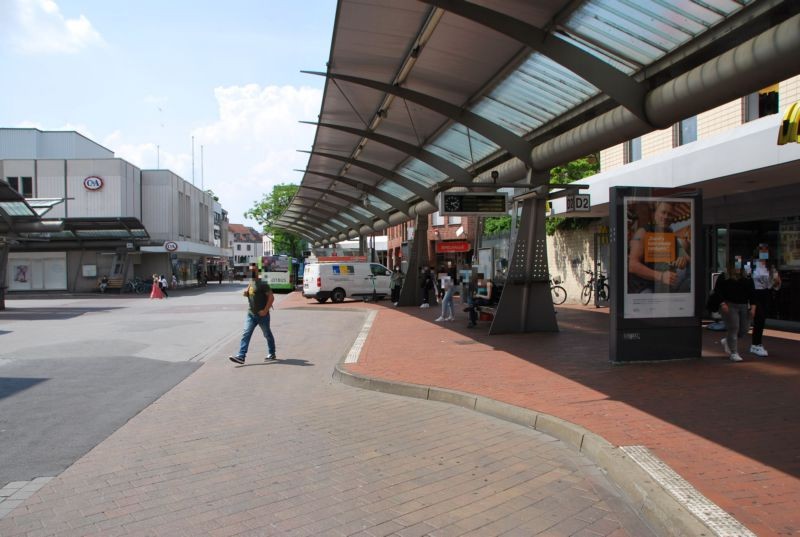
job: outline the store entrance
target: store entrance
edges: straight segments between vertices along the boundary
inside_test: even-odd
[[[792,218],[777,219],[746,222],[738,222],[714,227],[711,237],[714,243],[710,251],[713,258],[709,262],[711,272],[724,272],[728,262],[739,257],[746,267],[750,267],[760,259],[765,259],[768,265],[778,269],[782,282],[781,289],[773,293],[773,301],[767,314],[768,318],[778,320],[800,322],[800,264],[793,261],[798,257],[795,251],[800,249],[800,221]]]

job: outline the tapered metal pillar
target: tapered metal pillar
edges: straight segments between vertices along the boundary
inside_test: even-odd
[[[6,277],[8,261],[9,244],[4,240],[0,240],[0,311],[6,310],[5,309]]]
[[[428,219],[427,215],[417,215],[415,221],[414,237],[410,249],[407,270],[402,288],[400,293],[399,302],[399,306],[419,306],[422,302],[422,294],[420,274],[420,268],[428,265],[428,250],[427,239]]]
[[[548,261],[546,241],[545,218],[547,207],[547,196],[527,198],[523,201],[520,225],[511,256],[508,276],[488,334],[540,332],[559,331],[549,285]]]

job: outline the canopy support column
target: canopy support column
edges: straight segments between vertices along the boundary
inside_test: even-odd
[[[420,273],[420,269],[428,265],[428,246],[427,242],[428,216],[427,215],[417,215],[415,219],[414,237],[410,249],[407,269],[401,290],[399,300],[399,306],[419,306],[422,302],[422,294]]]
[[[523,201],[520,225],[512,252],[507,279],[488,334],[543,332],[559,331],[549,285],[549,275],[545,223],[547,204],[547,194],[529,197]],[[537,182],[547,185],[547,177]]]
[[[0,240],[0,311],[5,311],[6,278],[8,259],[9,246],[8,242],[4,240]]]

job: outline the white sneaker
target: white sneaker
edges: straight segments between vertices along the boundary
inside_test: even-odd
[[[448,321],[453,321],[456,319],[452,316],[446,318],[443,320]]]
[[[767,357],[768,353],[765,348],[761,345],[751,345],[750,348],[749,352],[758,356],[763,357]]]
[[[426,303],[424,303],[419,307],[423,309],[430,308],[430,304]]]
[[[730,354],[730,360],[734,362],[739,362],[743,361],[742,357],[736,352]]]
[[[721,343],[723,346],[725,352],[730,355],[730,354],[734,354],[731,351],[731,350],[727,341],[727,338],[722,338]]]
[[[399,304],[399,302],[394,302],[393,304],[396,308]]]
[[[441,322],[445,320],[444,317],[441,316],[437,318],[436,317],[435,322]]]

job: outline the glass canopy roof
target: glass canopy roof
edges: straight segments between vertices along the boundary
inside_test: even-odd
[[[648,87],[648,76],[677,76],[698,64],[708,53],[702,49],[714,42],[715,55],[742,42],[745,23],[732,19],[738,12],[768,4],[763,0],[598,0],[528,3],[511,0],[488,0],[458,3],[468,10],[446,3],[444,10],[436,0],[401,0],[362,10],[356,0],[340,0],[319,121],[349,128],[346,132],[319,125],[307,168],[350,180],[349,185],[306,173],[299,189],[307,208],[309,197],[325,208],[324,192],[302,189],[307,185],[326,191],[334,189],[369,204],[350,202],[349,208],[371,221],[383,221],[369,206],[394,215],[398,209],[368,192],[376,184],[357,177],[356,168],[312,154],[316,152],[334,153],[347,159],[378,165],[425,187],[433,194],[454,186],[454,170],[416,152],[421,149],[475,177],[513,156],[503,136],[511,136],[534,148],[532,140],[547,136],[551,129],[573,127],[620,104],[628,108],[631,103],[613,101],[617,77],[628,78],[631,87]],[[417,194],[390,177],[381,177],[376,188],[426,212],[436,211]],[[301,210],[283,218],[319,228],[320,219]],[[539,42],[525,42],[513,32],[516,24],[527,25],[522,34],[542,36]],[[351,224],[330,218],[329,222],[342,234],[348,234]],[[687,49],[707,32],[725,25],[714,37]],[[368,80],[369,84],[330,78],[338,74]],[[451,111],[446,105],[473,115],[475,119]],[[470,18],[469,9],[484,10],[482,15]],[[352,180],[366,184],[362,189],[352,185]],[[416,93],[400,95],[397,88]],[[394,139],[388,142],[373,135]]]

